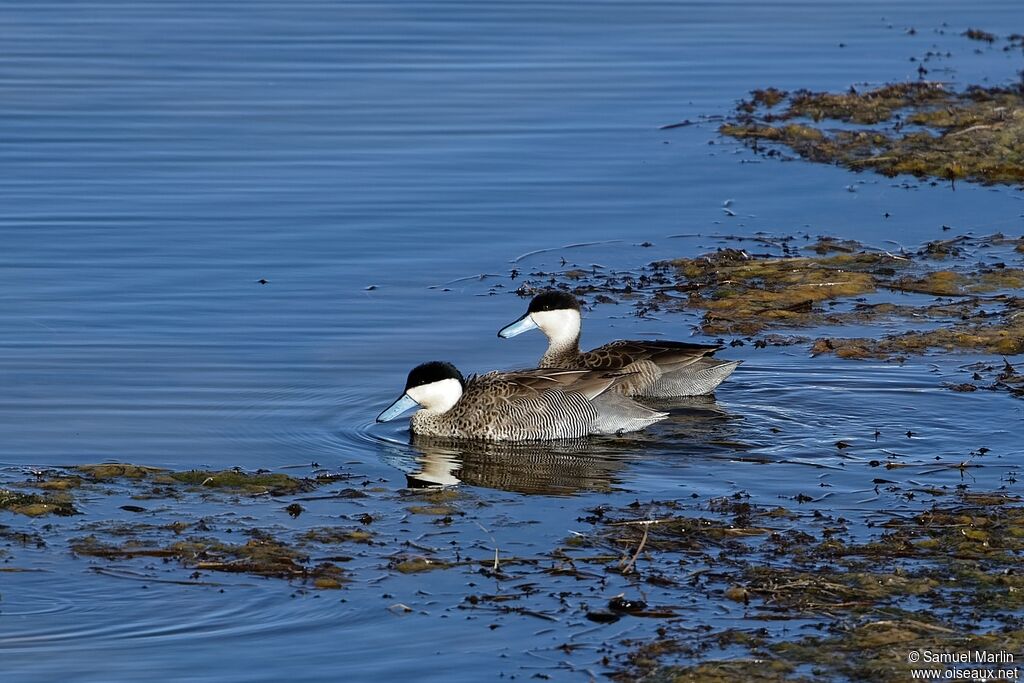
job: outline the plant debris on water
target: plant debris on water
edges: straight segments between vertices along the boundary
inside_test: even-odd
[[[79,514],[73,504],[70,496],[62,493],[51,493],[43,495],[32,493],[27,493],[0,488],[0,510],[5,510],[23,515],[34,517],[52,514],[63,516],[67,516]]]
[[[802,91],[786,92],[771,88],[754,91],[749,99],[740,103],[731,120],[723,124],[719,131],[773,157],[779,153],[772,145],[787,147],[804,159],[838,165],[857,171],[872,170],[890,176],[905,174],[951,181],[964,179],[986,183],[1022,184],[1024,177],[1024,93],[1020,86],[1006,88],[973,86],[959,92],[948,89],[944,83],[921,81],[891,84],[865,91],[854,89],[840,93]]]
[[[95,481],[108,481],[120,479],[146,480],[154,484],[173,485],[186,485],[206,488],[235,490],[251,494],[268,494],[276,496],[312,490],[317,482],[306,479],[297,479],[285,474],[262,471],[246,472],[238,468],[218,471],[194,470],[175,472],[159,468],[141,466],[125,463],[102,463],[76,466],[74,470]],[[56,482],[68,482],[69,478],[49,479],[51,487]]]
[[[265,470],[174,470],[114,461],[31,472],[0,487],[0,570],[30,571],[33,554],[61,553],[97,573],[124,580],[222,586],[259,577],[290,592],[326,597],[370,590],[389,616],[440,615],[500,628],[508,619],[530,620],[562,642],[554,670],[578,670],[570,660],[582,651],[615,681],[800,682],[828,679],[903,682],[913,669],[945,667],[907,661],[910,650],[1020,652],[1024,647],[1024,501],[1008,489],[1017,472],[1006,470],[1002,488],[972,490],[967,473],[984,465],[985,446],[955,460],[933,452],[915,459],[890,451],[861,458],[857,435],[834,434],[822,441],[844,468],[862,467],[873,493],[840,514],[808,487],[832,484],[801,480],[784,500],[756,501],[743,491],[725,497],[652,500],[588,508],[573,528],[524,543],[509,530],[548,521],[481,513],[489,504],[469,490],[431,485],[432,468],[453,466],[442,479],[527,493],[615,491],[614,466],[580,448],[506,457],[497,447],[470,454],[422,442],[424,471],[407,479],[420,487],[391,492],[369,481],[338,488],[349,476],[321,472],[306,477]],[[714,235],[718,248],[699,256],[664,259],[627,272],[563,262],[559,271],[512,271],[523,298],[552,287],[573,293],[587,306],[616,306],[640,318],[673,313],[694,321],[699,332],[734,346],[790,346],[815,357],[902,362],[914,357],[954,352],[989,356],[961,366],[966,376],[946,385],[957,393],[991,390],[1024,398],[1024,236],[969,232],[908,247],[890,241],[880,247],[837,236]],[[842,93],[755,91],[720,130],[774,157],[782,145],[811,160],[894,175],[1018,184],[1024,180],[1024,95],[1019,88],[971,88],[961,91],[925,81]],[[719,442],[735,461],[756,462],[738,439]],[[964,36],[989,45],[1000,38],[972,28]],[[928,480],[934,474],[962,477],[958,486]],[[899,502],[894,507],[867,504],[884,494]]]
[[[17,571],[32,553],[70,553],[73,560],[86,563],[91,571],[119,579],[226,587],[252,576],[279,583],[294,594],[370,590],[394,619],[410,613],[457,616],[498,628],[505,619],[533,620],[563,637],[567,658],[581,645],[576,638],[605,639],[599,649],[602,671],[618,680],[793,681],[835,679],[906,681],[909,648],[984,648],[1019,652],[1024,614],[1024,580],[1016,569],[1024,552],[1024,506],[1021,497],[1004,490],[926,485],[929,471],[950,471],[927,457],[902,486],[896,479],[870,479],[903,502],[898,513],[875,512],[872,523],[835,513],[798,489],[790,501],[759,504],[742,491],[726,497],[638,501],[588,508],[571,533],[548,536],[549,541],[507,543],[511,528],[534,521],[487,517],[503,526],[488,530],[479,513],[487,504],[470,488],[405,489],[394,493],[365,481],[358,491],[344,475],[290,477],[277,472],[176,471],[120,464],[34,471],[22,482],[5,482],[4,493],[13,504],[36,504],[49,496],[76,496],[87,514],[33,527],[0,526],[4,571]],[[922,276],[912,265],[878,276],[874,269],[888,261],[842,241],[840,254],[849,258],[831,262],[835,255],[819,243],[806,251],[826,254],[787,257],[798,265],[794,276],[780,262],[787,259],[724,259],[722,284],[688,260],[657,269],[707,279],[709,287],[746,287],[753,278],[818,276],[839,266],[869,278],[872,284]],[[433,595],[437,585],[464,591],[461,598]],[[835,441],[837,451],[858,450],[855,441]],[[94,515],[97,499],[113,511],[112,516]],[[850,459],[868,471],[882,463]],[[301,501],[301,515],[281,513]],[[965,291],[976,285],[970,277],[958,283]],[[914,466],[909,460],[892,461],[894,467]],[[909,261],[937,258],[908,254]],[[406,586],[399,598],[390,586]]]
[[[799,248],[796,237],[723,237],[727,241],[753,241],[770,248],[769,253],[729,246],[698,257],[658,261],[636,272],[585,271],[571,266],[564,271],[539,273],[523,282],[517,293],[524,298],[551,287],[569,291],[592,305],[628,303],[640,317],[666,312],[703,312],[699,329],[710,336],[737,336],[733,343],[778,344],[804,344],[812,354],[834,354],[840,358],[900,360],[914,354],[955,351],[994,354],[1010,357],[1024,353],[1024,263],[1019,255],[1024,247],[1024,238],[997,233],[984,236],[964,235],[930,242],[914,249],[873,247],[851,240],[824,236]],[[1009,359],[986,368],[987,385],[959,384],[958,391],[993,388],[1024,396],[1024,374]],[[910,329],[872,337],[841,335],[843,327],[896,324]],[[974,380],[983,379],[976,370]]]
[[[724,681],[907,680],[910,649],[1019,651],[1024,644],[1024,581],[1017,569],[1024,551],[1024,503],[1009,491],[931,484],[929,478],[985,467],[985,446],[954,461],[931,451],[915,460],[881,448],[877,458],[863,457],[856,435],[837,434],[827,439],[827,450],[845,466],[865,468],[869,485],[901,501],[897,509],[869,506],[868,520],[833,512],[801,480],[787,500],[754,502],[745,492],[726,497],[643,501],[589,509],[569,535],[540,544],[506,543],[511,526],[534,522],[480,514],[487,505],[467,488],[435,487],[390,491],[339,473],[293,476],[275,471],[161,469],[121,462],[29,471],[22,481],[4,480],[0,506],[11,526],[0,526],[0,568],[19,572],[30,553],[66,552],[98,573],[123,579],[220,586],[259,576],[298,594],[374,590],[390,615],[439,613],[501,625],[500,619],[528,619],[565,633],[565,657],[576,651],[576,637],[608,638],[600,647],[602,671],[618,680]],[[962,366],[970,376],[948,388],[960,392],[993,390],[1024,397],[1024,374],[1017,359],[1024,349],[1024,238],[999,233],[956,235],[912,247],[885,248],[830,236],[714,236],[721,247],[702,256],[661,260],[633,272],[563,263],[561,271],[528,273],[516,293],[525,296],[553,287],[573,292],[588,305],[616,306],[642,318],[668,312],[687,317],[703,332],[731,345],[802,347],[811,356],[902,361],[914,355],[956,352],[994,355]],[[536,466],[503,469],[500,477],[476,477],[511,491],[538,491]],[[498,450],[461,455],[460,473],[474,475],[473,457],[499,468]],[[462,598],[434,599],[426,586],[465,586]],[[380,584],[414,586],[422,601],[374,587]],[[556,462],[594,457],[585,449],[561,454]],[[586,467],[563,470],[560,477],[592,477]],[[728,441],[734,459],[746,460],[743,443]],[[115,512],[104,519],[90,514],[99,502]],[[887,325],[887,334],[867,338],[863,329]],[[58,521],[44,526],[28,514]],[[506,525],[493,533],[482,521]],[[1010,469],[1000,481],[1017,481]]]
[[[308,556],[265,533],[253,532],[253,538],[242,544],[232,544],[205,537],[192,537],[163,546],[132,540],[119,544],[110,544],[101,541],[94,536],[72,539],[70,547],[76,554],[110,559],[144,557],[158,557],[175,559],[187,568],[207,571],[230,572],[291,579],[332,580],[336,583],[343,578],[341,569],[330,561],[310,566]]]
[[[1020,651],[1024,636],[1018,616],[1024,582],[1015,571],[1024,549],[1024,511],[1017,498],[994,492],[935,504],[912,517],[896,517],[882,526],[877,536],[860,542],[853,539],[847,519],[818,513],[793,530],[788,509],[754,507],[740,496],[711,502],[702,516],[676,501],[655,502],[615,513],[606,510],[593,519],[595,530],[562,552],[568,555],[612,550],[609,569],[621,570],[614,556],[644,546],[638,566],[641,579],[653,585],[671,584],[729,612],[728,604],[740,604],[748,629],[692,629],[686,620],[668,621],[657,639],[633,641],[620,680],[818,680],[823,676],[878,681],[906,681],[911,667],[906,654],[911,649]],[[784,635],[768,627],[782,619],[814,625],[815,635],[800,635],[799,629]],[[704,662],[678,666],[669,662],[697,658]],[[817,677],[807,678],[798,672],[811,665]],[[747,657],[736,657],[736,647],[747,651]]]

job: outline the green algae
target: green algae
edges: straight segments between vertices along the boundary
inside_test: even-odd
[[[413,558],[402,559],[394,562],[390,565],[392,569],[403,574],[412,574],[450,568],[451,564],[445,561],[424,557],[411,557]]]
[[[68,494],[60,492],[50,493],[43,495],[32,493],[27,493],[5,489],[0,489],[0,510],[4,510],[14,513],[32,517],[38,517],[52,514],[60,516],[68,516],[80,514],[78,510],[74,507],[72,498]]]
[[[161,468],[124,463],[102,463],[74,467],[73,470],[96,482],[110,482],[118,480],[134,481],[145,480],[155,484],[168,485],[181,485],[243,492],[253,494],[285,495],[312,490],[322,480],[297,479],[285,474],[260,471],[250,473],[237,468],[217,471],[193,470],[176,472]],[[83,480],[79,477],[50,478],[39,486],[54,488],[65,486],[80,485]]]
[[[405,497],[431,504],[444,504],[453,503],[466,498],[466,493],[454,488],[441,488],[443,489],[419,490],[411,491],[405,493]]]
[[[163,469],[126,463],[102,463],[77,466],[73,469],[87,476],[96,481],[108,481],[118,479],[144,479],[167,472]]]
[[[855,89],[840,93],[797,91],[786,95],[787,108],[782,112],[775,109],[782,100],[775,99],[771,106],[755,93],[751,99],[740,103],[732,119],[720,127],[720,133],[746,142],[759,151],[758,142],[769,142],[787,147],[803,158],[818,162],[842,165],[854,171],[873,170],[888,176],[906,174],[952,181],[965,179],[986,183],[1021,184],[1024,180],[1024,92],[1016,88],[984,88],[973,86],[961,92],[949,92],[942,83],[912,82],[891,84],[861,93]],[[829,121],[863,125],[871,128],[831,130],[800,122],[808,119],[817,124]],[[905,128],[908,123],[924,129]]]
[[[691,666],[673,666],[657,668],[645,674],[643,680],[649,683],[809,683],[820,679],[791,675],[795,667],[790,663],[776,659],[750,658],[705,662]],[[614,676],[618,681],[635,680],[625,676]]]
[[[944,104],[947,99],[947,92],[941,83],[912,82],[890,84],[865,92],[858,92],[855,88],[841,93],[814,92],[800,89],[790,95],[787,110],[777,117],[784,120],[800,118],[807,118],[817,121],[830,119],[852,123],[871,124],[889,120],[898,111],[910,108],[916,109]]]
[[[812,572],[768,567],[748,567],[742,575],[743,585],[735,587],[742,591],[744,603],[757,598],[767,607],[776,608],[781,607],[794,613],[841,610],[855,612],[875,609],[889,601],[901,597],[922,595],[936,588],[940,583],[932,577],[915,577],[886,572],[855,571],[837,572],[824,569]]]
[[[998,38],[993,34],[984,30],[975,28],[969,28],[962,34],[968,39],[977,41],[986,42],[990,44],[994,43]]]
[[[465,514],[454,504],[466,497],[465,493],[453,488],[444,489],[424,490],[417,490],[409,492],[404,496],[410,502],[415,501],[415,504],[409,505],[406,509],[413,514],[430,516],[447,517]]]
[[[326,590],[336,590],[341,588],[343,584],[337,577],[319,576],[314,579],[313,584],[315,588]]]
[[[407,508],[408,511],[414,514],[441,516],[448,516],[462,513],[457,508],[447,505],[414,505]]]
[[[937,651],[979,650],[1018,652],[1024,632],[1011,628],[995,628],[991,623],[1018,624],[1015,613],[1024,608],[1024,577],[1015,572],[1024,549],[1024,509],[1018,497],[998,492],[961,492],[955,500],[935,504],[911,517],[895,517],[882,526],[882,535],[860,543],[842,539],[842,521],[825,518],[819,536],[802,531],[774,532],[761,543],[720,545],[713,536],[694,542],[667,543],[663,534],[658,544],[644,546],[651,564],[668,567],[676,556],[707,566],[690,574],[708,576],[705,582],[686,581],[689,589],[702,591],[708,600],[741,605],[748,616],[782,620],[820,618],[825,635],[802,635],[797,631],[718,632],[698,629],[699,636],[686,629],[662,630],[660,639],[633,641],[616,680],[764,680],[797,681],[810,666],[817,680],[834,677],[889,682],[909,680],[908,651],[928,648]],[[637,544],[636,529],[647,525],[651,531],[674,520],[680,504],[669,500],[637,507],[645,517],[632,523],[605,512],[593,520],[597,526],[585,545]],[[724,515],[736,515],[741,520],[774,518],[772,508],[749,505],[739,499],[718,499],[708,508]],[[751,657],[733,655],[727,660],[707,656],[711,643],[720,650],[740,645]],[[724,527],[728,521],[709,519],[700,525]],[[665,662],[679,658],[698,661],[683,666]],[[978,628],[978,619],[986,619],[987,629]]]
[[[40,489],[52,491],[65,491],[81,487],[84,483],[82,477],[72,476],[60,476],[47,479],[43,479],[33,484]]]
[[[908,332],[876,339],[862,338],[822,338],[815,341],[811,350],[813,354],[832,353],[841,358],[853,359],[886,358],[909,354],[919,354],[938,349],[948,351],[965,350],[1006,355],[1024,354],[1024,322],[1016,322],[1008,326],[989,324],[968,324],[924,332]]]
[[[995,259],[994,254],[1004,258],[1024,247],[1024,239],[998,233],[981,237],[966,235],[926,243],[915,251],[890,252],[828,235],[803,248],[814,256],[799,255],[792,238],[752,238],[782,249],[787,255],[754,254],[738,248],[724,248],[696,257],[657,261],[637,273],[592,273],[584,278],[561,281],[559,273],[544,273],[544,281],[526,281],[517,293],[526,296],[554,286],[582,298],[616,297],[631,301],[638,316],[664,312],[703,311],[699,329],[707,335],[763,336],[755,345],[808,343],[812,354],[832,353],[844,359],[892,359],[937,351],[982,352],[1009,356],[1024,353],[1024,270]],[[852,325],[862,326],[883,322],[917,326],[924,319],[931,329],[909,329],[877,338],[821,336],[815,339],[770,334],[773,330]],[[931,302],[911,305],[894,301],[869,302],[866,298],[886,295],[925,294],[939,298]],[[1024,390],[1024,381],[1017,383],[1018,374],[1005,374],[990,386],[1019,396]]]
[[[330,554],[345,544],[360,545],[359,557],[390,574],[419,575],[438,570],[461,572],[474,587],[481,576],[499,579],[494,595],[471,595],[458,609],[515,614],[573,625],[595,618],[658,620],[657,632],[620,645],[607,643],[616,680],[741,680],[796,681],[843,677],[894,682],[902,669],[889,659],[901,649],[934,645],[954,649],[954,643],[1002,643],[997,625],[1012,626],[1009,615],[1024,609],[1024,578],[1014,571],[1024,550],[1024,508],[1019,497],[1004,491],[934,490],[935,503],[878,522],[867,535],[852,535],[845,520],[795,505],[757,504],[743,493],[696,502],[674,500],[595,508],[581,521],[592,526],[588,534],[577,532],[545,556],[511,557],[504,546],[493,556],[446,529],[443,541],[404,533],[390,540],[376,524],[373,536],[354,521],[349,525],[300,527],[281,539],[233,520],[221,533],[246,533],[249,538],[215,538],[215,519],[173,523],[91,522],[74,526],[88,535],[70,541],[74,554],[111,561],[112,573],[129,563],[188,569],[192,584],[205,572],[275,578],[326,591],[342,588],[353,577],[335,564],[356,559]],[[466,490],[407,491],[390,499],[400,524],[432,525],[400,513],[410,505],[464,507],[475,500]],[[711,621],[689,619],[687,601],[740,618],[777,626],[721,630]],[[631,605],[634,599],[611,598],[613,582],[633,582],[643,600],[636,609],[604,610],[603,605]],[[559,613],[526,602],[532,594],[564,597]],[[149,487],[151,479],[131,479],[132,487]],[[588,609],[586,600],[599,599],[602,609]],[[566,582],[580,586],[575,593],[565,592]],[[658,604],[658,594],[676,601]]]
[[[119,544],[105,543],[93,535],[72,539],[69,543],[74,554],[111,559],[154,557],[174,559],[187,568],[203,571],[241,573],[258,576],[291,579],[328,580],[328,589],[344,578],[342,570],[332,563],[326,562],[315,565],[308,565],[309,557],[281,541],[265,534],[258,533],[244,544],[229,544],[213,538],[193,537],[161,546],[147,541],[131,539]]]
[[[296,479],[285,474],[264,472],[249,473],[235,469],[216,471],[196,470],[169,473],[170,478],[179,483],[198,487],[240,491],[252,494],[286,495],[310,490],[315,486],[311,481]]]
[[[932,623],[915,616],[897,614],[891,619],[867,619],[852,625],[837,627],[833,636],[806,636],[797,640],[771,644],[753,644],[752,649],[756,657],[727,660],[712,660],[689,666],[652,667],[643,680],[681,682],[714,681],[755,681],[789,683],[834,679],[871,681],[881,683],[901,683],[913,679],[911,671],[929,669],[939,674],[936,679],[943,681],[944,665],[915,662],[907,654],[924,650],[936,652],[1019,652],[1024,636],[1022,631],[992,631],[961,635],[944,625]],[[813,670],[813,677],[807,678],[798,671]],[[629,676],[618,676],[617,680],[627,680]]]
[[[172,548],[164,548],[133,539],[127,541],[122,544],[114,544],[102,542],[99,538],[93,535],[72,539],[69,543],[70,548],[75,554],[109,559],[118,558],[147,557],[171,557],[177,555],[178,551]]]
[[[367,544],[373,544],[373,534],[363,529],[355,529],[340,527],[318,527],[304,532],[300,537],[301,541],[330,545],[340,544],[349,542]]]
[[[890,265],[885,255],[862,253],[831,256],[787,258],[755,258],[739,250],[727,249],[697,258],[688,258],[658,263],[654,267],[671,268],[687,281],[690,291],[687,306],[705,309],[702,327],[707,334],[753,334],[773,326],[808,325],[822,317],[816,305],[824,301],[857,296],[876,291],[877,281],[866,269],[883,264]]]
[[[822,675],[846,677],[855,680],[869,680],[881,683],[896,683],[911,680],[911,670],[931,669],[940,672],[946,670],[943,665],[912,661],[907,654],[912,651],[960,652],[981,650],[991,652],[1019,652],[1024,640],[1024,632],[1017,630],[968,633],[959,632],[946,625],[923,620],[917,615],[900,615],[890,619],[867,620],[845,628],[837,628],[837,634],[830,637],[809,636],[792,642],[774,644],[768,648],[771,653],[792,664],[810,664]]]

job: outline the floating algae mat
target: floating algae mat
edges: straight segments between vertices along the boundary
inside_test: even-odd
[[[191,518],[176,511],[184,496],[199,494],[205,497],[220,495],[222,504],[236,509],[240,496],[255,505],[259,500],[312,492],[316,487],[344,479],[344,475],[322,472],[313,477],[299,478],[277,472],[245,472],[239,468],[220,471],[193,470],[181,472],[126,463],[106,463],[34,472],[32,477],[0,490],[0,509],[27,516],[76,515],[87,517],[73,528],[86,534],[69,537],[66,547],[77,556],[114,561],[159,558],[195,572],[190,579],[194,582],[205,572],[231,573],[296,581],[321,589],[339,588],[346,577],[336,562],[352,559],[343,555],[323,553],[318,561],[311,560],[312,551],[349,543],[372,544],[372,534],[357,523],[312,529],[289,540],[277,537],[274,529],[240,522],[235,514],[229,514],[235,521],[228,527],[209,517]],[[136,516],[139,521],[94,520],[76,509],[74,495],[86,505],[105,498],[118,498],[127,503],[118,509]],[[12,532],[0,535],[0,539],[30,541]],[[174,520],[155,524],[155,517],[171,514]],[[33,534],[39,547],[46,547],[45,537]]]
[[[146,543],[131,539],[119,544],[106,543],[93,536],[71,539],[70,548],[77,555],[114,559],[126,559],[142,557],[174,558],[187,568],[203,571],[239,573],[278,578],[310,580],[319,588],[337,588],[342,577],[342,569],[329,561],[310,566],[309,556],[268,534],[255,531],[246,543],[233,544],[206,537],[191,537],[187,540],[179,540],[164,546]]]
[[[381,479],[323,470],[315,463],[265,470],[200,466],[164,469],[121,462],[0,472],[0,487],[16,505],[63,500],[73,517],[45,508],[34,518],[13,507],[0,511],[0,570],[25,582],[68,575],[122,596],[132,591],[200,604],[213,613],[231,606],[248,615],[247,599],[295,604],[295,628],[369,618],[426,633],[445,625],[461,639],[481,637],[538,658],[518,665],[521,677],[587,679],[590,670],[621,680],[724,681],[907,680],[907,652],[914,649],[1020,651],[1024,584],[1016,573],[1024,547],[1024,505],[1015,486],[1019,456],[1011,434],[965,429],[954,437],[927,414],[879,415],[895,404],[885,398],[859,421],[838,418],[828,400],[807,400],[805,388],[788,389],[785,419],[764,420],[756,363],[785,356],[806,367],[870,368],[858,358],[911,359],[953,352],[971,363],[956,395],[934,387],[921,371],[895,398],[925,409],[981,404],[1010,413],[1015,407],[1005,394],[1024,393],[1019,357],[1023,240],[1008,234],[952,236],[914,247],[876,246],[847,239],[765,235],[715,237],[704,256],[662,260],[629,272],[566,263],[559,272],[527,273],[520,294],[554,286],[573,291],[601,312],[689,321],[747,356],[752,379],[723,389],[718,416],[675,413],[645,441],[590,442],[581,452],[559,452],[559,458],[600,457],[604,447],[631,457],[609,469],[606,481],[575,498],[525,495],[537,473],[505,468],[501,477],[465,477],[470,468],[452,469],[468,485],[419,489],[381,486]],[[658,494],[634,474],[646,467],[660,478]],[[709,440],[690,428],[713,419]]]
[[[283,473],[257,472],[245,472],[239,468],[214,472],[198,470],[180,472],[126,463],[102,463],[36,472],[31,478],[15,484],[15,489],[0,489],[0,509],[30,516],[58,515],[65,516],[80,514],[74,505],[74,491],[90,484],[141,483],[151,487],[146,491],[135,492],[135,499],[172,497],[185,487],[204,488],[251,495],[268,495],[277,496],[311,491],[318,485],[333,478],[328,475],[312,478],[295,478]]]
[[[798,237],[723,237],[723,241],[754,241],[769,252],[728,246],[698,257],[654,262],[637,272],[612,272],[597,268],[532,273],[516,292],[524,297],[551,286],[566,290],[594,304],[629,304],[640,317],[676,312],[703,312],[699,325],[703,333],[724,339],[733,335],[732,345],[803,345],[813,354],[832,353],[842,358],[901,360],[911,355],[955,351],[1015,356],[1024,353],[1024,239],[999,233],[985,236],[962,235],[928,243],[915,249],[874,247],[827,236],[798,247]],[[1024,394],[1024,376],[1009,362],[986,368],[990,386],[1018,395]],[[906,330],[872,337],[842,336],[843,328],[878,326],[900,326]],[[959,390],[972,391],[980,386],[964,382]]]
[[[561,554],[576,566],[586,557],[604,557],[610,571],[634,574],[648,592],[667,585],[719,608],[724,614],[742,610],[744,627],[697,628],[686,618],[665,618],[657,639],[631,639],[617,680],[713,681],[810,681],[824,677],[885,682],[910,680],[909,650],[1020,652],[1024,639],[1018,616],[1024,582],[1016,573],[1024,545],[1024,510],[1019,499],[998,492],[990,495],[953,495],[912,516],[894,516],[874,537],[855,542],[849,520],[831,514],[798,512],[749,504],[742,495],[713,501],[696,509],[677,501],[651,502],[620,510],[598,509],[591,519],[593,531],[574,537]],[[670,664],[679,659],[704,661],[684,666]],[[792,622],[793,629],[778,630],[778,623]]]
[[[63,516],[68,516],[78,514],[72,502],[71,497],[66,494],[54,493],[43,495],[0,488],[0,509],[32,517],[53,514]]]
[[[756,150],[764,150],[762,143],[787,147],[801,157],[813,161],[840,165],[855,171],[872,170],[888,176],[904,174],[954,181],[964,179],[985,183],[1024,184],[1024,91],[1019,88],[983,88],[975,86],[959,92],[951,91],[943,83],[911,82],[892,84],[871,90],[836,93],[801,91],[789,93],[773,89],[753,91],[751,98],[740,103],[731,120],[720,127],[720,133],[743,141]],[[774,149],[767,149],[769,155],[778,154]]]
[[[922,80],[892,83],[870,88],[851,87],[844,92],[786,91],[770,87],[752,91],[749,98],[741,101],[719,129],[721,134],[740,140],[755,151],[770,156],[781,156],[785,147],[806,160],[843,166],[854,171],[872,170],[889,177],[906,174],[954,184],[961,179],[988,184],[1024,185],[1024,85],[1019,81],[1001,88],[972,85],[958,89],[947,83],[922,79],[927,71],[922,65],[919,70]],[[981,29],[969,29],[960,34],[969,40],[989,44],[1002,43],[1003,52],[1018,52],[1022,46],[1021,34],[1012,34],[1003,39]]]
[[[884,464],[848,455],[849,466],[871,474],[892,467],[891,479],[872,478],[898,511],[869,511],[869,525],[858,512],[834,511],[827,499],[804,495],[799,485],[790,499],[761,505],[747,494],[609,503],[591,498],[568,528],[560,520],[549,540],[525,541],[515,530],[552,524],[528,505],[513,519],[477,488],[385,490],[346,474],[318,472],[309,477],[288,477],[308,484],[277,496],[236,487],[207,488],[191,473],[184,484],[170,471],[121,464],[95,478],[91,468],[54,468],[5,487],[50,492],[44,484],[71,479],[78,483],[71,491],[83,514],[40,525],[41,520],[11,514],[0,527],[0,567],[5,571],[45,571],[53,556],[82,565],[98,577],[149,590],[208,591],[230,605],[255,584],[271,592],[332,600],[334,618],[346,618],[346,600],[373,606],[395,619],[449,619],[499,633],[524,628],[556,638],[558,656],[543,671],[577,666],[558,662],[599,659],[600,671],[619,680],[819,680],[823,677],[905,681],[907,649],[965,647],[1019,651],[1018,616],[1024,606],[1024,580],[1014,571],[1024,550],[1024,503],[1009,491],[950,486],[948,474],[963,470],[965,463],[935,462],[930,451],[918,458],[896,457]],[[295,504],[306,510],[295,517],[288,510]],[[301,604],[302,614],[317,609],[310,602]]]

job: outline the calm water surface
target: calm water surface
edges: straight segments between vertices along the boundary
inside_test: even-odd
[[[463,484],[488,506],[479,518],[490,530],[459,526],[485,543],[493,532],[503,547],[540,549],[565,537],[583,508],[653,497],[714,496],[744,490],[766,505],[805,491],[826,507],[870,513],[875,472],[847,466],[832,444],[840,438],[905,455],[958,461],[983,444],[1005,465],[977,477],[991,488],[1020,460],[1021,404],[1001,395],[949,393],[940,383],[972,358],[916,359],[902,366],[806,358],[801,347],[755,351],[748,345],[725,354],[747,360],[711,405],[688,405],[647,434],[542,456],[478,454],[410,446],[402,423],[374,427],[372,418],[401,390],[407,370],[424,359],[450,359],[466,372],[532,364],[542,351],[542,337],[496,340],[496,329],[519,315],[525,302],[511,295],[487,296],[523,253],[583,242],[598,244],[541,252],[514,264],[524,271],[555,268],[561,260],[626,268],[720,246],[712,237],[670,238],[679,234],[821,233],[911,245],[940,236],[943,223],[960,230],[1021,232],[1021,193],[1006,188],[913,186],[833,168],[763,160],[716,136],[714,122],[661,131],[659,125],[721,114],[754,87],[831,89],[917,77],[917,59],[933,48],[954,53],[931,67],[937,81],[1008,83],[1021,66],[1021,56],[967,42],[957,35],[971,25],[996,31],[1022,22],[1019,2],[769,2],[492,3],[490,2],[5,2],[0,10],[0,478],[18,480],[29,468],[112,460],[175,468],[281,468],[317,462],[397,491],[413,480]],[[495,632],[462,615],[437,615],[463,599],[468,578],[449,572],[395,578],[368,561],[343,597],[296,596],[285,582],[242,581],[227,591],[111,578],[53,548],[20,551],[17,560],[45,572],[0,575],[0,673],[9,681],[210,680],[489,680],[500,673],[527,678],[559,655],[560,635],[529,619],[510,620]],[[598,307],[585,321],[585,339],[692,334],[692,319],[639,320],[625,307]],[[274,503],[212,503],[204,513],[283,519]],[[300,519],[332,523],[339,511],[321,500]],[[86,513],[130,518],[95,498],[84,503]],[[955,485],[960,473],[929,474],[930,483]],[[7,517],[0,522],[38,528],[50,521]],[[385,608],[396,601],[416,607],[403,617]],[[384,524],[400,524],[396,511],[382,509]],[[583,653],[581,668],[601,657]]]

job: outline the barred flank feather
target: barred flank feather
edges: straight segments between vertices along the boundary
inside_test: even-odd
[[[420,411],[413,416],[411,423],[414,433],[427,436],[485,439],[499,441],[518,441],[578,438],[590,435],[635,431],[664,418],[666,414],[653,411],[610,389],[626,380],[627,376],[584,370],[530,370],[515,372],[495,372],[469,378],[459,401],[447,412],[439,414]]]
[[[724,361],[711,358],[703,358],[679,371],[664,374],[650,385],[635,395],[653,398],[665,398],[679,396],[695,396],[709,394],[734,371],[741,361]]]
[[[598,414],[594,427],[596,434],[613,434],[623,432],[637,431],[667,417],[668,413],[655,411],[637,403],[620,392],[607,392],[599,397],[594,401]]]

